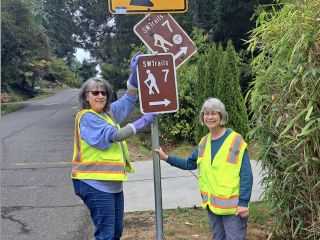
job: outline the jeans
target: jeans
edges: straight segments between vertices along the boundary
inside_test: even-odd
[[[87,207],[90,211],[93,222],[95,226],[95,230],[94,235],[96,240],[117,240],[121,237],[123,229],[124,202],[123,192],[115,193],[108,193],[100,191],[81,181],[73,179],[74,186],[76,195],[77,195],[83,200]]]
[[[247,218],[243,218],[239,216],[231,215],[217,215],[211,212],[211,210],[207,208],[208,215],[211,227],[212,235],[214,240],[246,240],[247,225],[248,217]]]

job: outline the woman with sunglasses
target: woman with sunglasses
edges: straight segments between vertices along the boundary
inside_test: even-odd
[[[124,198],[123,195],[123,181],[127,180],[127,172],[135,173],[129,161],[129,155],[126,144],[124,140],[132,136],[142,128],[154,122],[157,114],[146,114],[138,120],[121,128],[118,126],[127,120],[135,108],[137,90],[138,86],[137,81],[136,66],[139,60],[138,56],[141,52],[137,52],[132,59],[130,68],[131,72],[127,85],[127,92],[122,98],[111,104],[112,91],[108,82],[101,78],[95,77],[88,79],[83,85],[79,94],[80,108],[75,121],[75,138],[71,177],[73,181],[75,192],[84,202],[90,211],[93,222],[95,226],[94,239],[120,239],[123,229]]]
[[[207,126],[209,130],[208,134],[202,138],[199,144],[187,159],[180,158],[166,155],[161,148],[155,150],[159,155],[161,160],[163,160],[175,167],[186,170],[192,170],[197,169],[200,191],[202,199],[202,208],[207,210],[208,215],[211,227],[212,235],[214,240],[246,240],[247,223],[249,214],[248,207],[251,195],[253,179],[249,155],[246,149],[247,145],[241,135],[231,130],[224,127],[228,120],[228,114],[223,103],[219,99],[213,98],[209,98],[202,106],[199,117],[201,124]]]

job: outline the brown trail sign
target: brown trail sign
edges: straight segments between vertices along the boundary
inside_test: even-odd
[[[152,54],[142,55],[139,56],[139,62],[137,66],[138,81],[139,89],[139,93],[140,109],[142,113],[149,113],[153,112],[160,113],[166,113],[175,112],[179,109],[177,88],[175,71],[174,56],[170,53],[165,54],[160,54],[156,55],[156,56]]]
[[[153,53],[156,51],[159,53],[171,53],[174,55],[175,63],[176,68],[177,68],[195,53],[197,50],[196,46],[190,38],[169,14],[149,14],[137,24],[134,26],[134,31],[137,35],[144,43]]]

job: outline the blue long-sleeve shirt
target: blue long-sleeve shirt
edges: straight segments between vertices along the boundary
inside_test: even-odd
[[[114,142],[114,135],[118,128],[105,121],[101,120],[101,118],[95,114],[88,112],[83,115],[80,121],[80,135],[83,140],[88,144],[93,147],[98,149],[105,150],[111,147],[111,143]],[[135,108],[135,104],[137,99],[136,95],[133,95],[127,92],[122,98],[111,104],[111,108],[110,112],[118,123],[121,125],[123,123],[128,119]],[[101,114],[105,117],[105,114]]]
[[[98,149],[105,150],[111,147],[111,145],[114,141],[114,134],[118,129],[117,127],[103,120],[98,116],[93,113],[89,112],[82,115],[80,122],[80,135],[83,140],[88,144],[93,147]],[[135,108],[135,104],[137,99],[136,95],[133,95],[127,92],[122,98],[111,104],[110,112],[113,116],[118,124],[122,124],[128,119]],[[122,181],[105,181],[84,179],[80,180],[99,190],[105,192],[112,193],[116,193],[121,192],[123,188]],[[106,118],[108,117],[103,112],[102,116]],[[76,195],[77,193],[76,184],[74,184]],[[122,148],[123,149],[122,143],[120,143]],[[74,181],[78,181],[73,179]],[[124,156],[124,150],[123,153]]]
[[[248,152],[245,150],[243,157],[241,166],[240,171],[240,185],[239,202],[239,206],[247,207],[251,197],[252,188],[253,182],[253,178],[251,166]],[[198,152],[199,144],[187,159],[180,158],[171,156],[168,157],[167,161],[170,165],[186,170],[192,170],[197,169],[197,164]],[[230,129],[227,129],[226,133],[220,138],[216,140],[211,140],[211,163],[225,140],[232,132]]]

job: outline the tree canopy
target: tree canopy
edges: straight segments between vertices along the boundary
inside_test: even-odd
[[[50,65],[53,61],[46,36],[40,27],[35,23],[33,14],[27,4],[21,0],[3,0],[1,3],[1,28],[2,32],[1,37],[1,79],[2,89],[6,91],[10,91],[15,88],[29,90],[33,88],[33,84],[37,77],[38,77],[45,73],[44,67]]]

